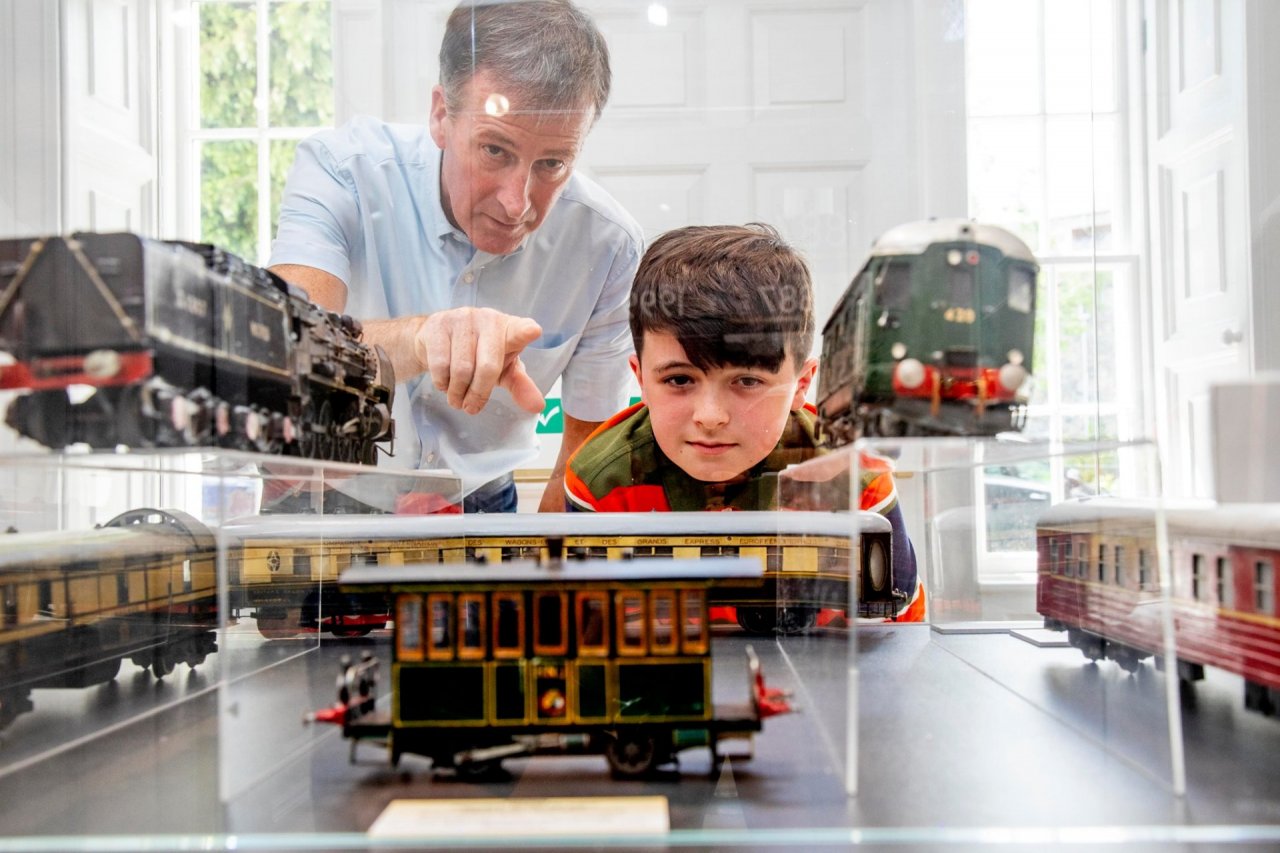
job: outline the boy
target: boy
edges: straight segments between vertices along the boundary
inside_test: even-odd
[[[805,261],[768,225],[694,226],[670,231],[654,241],[641,260],[630,297],[630,324],[635,350],[629,361],[641,389],[642,402],[623,410],[595,430],[569,458],[564,479],[568,509],[588,511],[768,510],[778,508],[775,472],[819,454],[815,409],[803,400],[818,367],[811,353],[814,337],[812,282]],[[925,607],[918,583],[914,552],[907,536],[888,462],[863,453],[861,507],[883,513],[893,525],[895,578],[910,597],[897,621],[922,621]]]

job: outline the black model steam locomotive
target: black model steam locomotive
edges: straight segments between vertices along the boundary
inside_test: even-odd
[[[375,463],[378,444],[393,438],[391,411],[394,379],[389,360],[379,348],[363,345],[358,322],[315,306],[298,287],[211,245],[149,239],[127,233],[78,233],[72,235],[0,241],[0,348],[11,361],[0,365],[0,389],[28,389],[11,404],[5,420],[20,433],[54,449],[82,441],[95,448],[201,446],[213,445],[338,461]]]
[[[963,219],[918,221],[893,228],[876,240],[866,263],[837,304],[823,331],[817,407],[825,435],[832,444],[844,444],[861,435],[989,435],[1023,428],[1033,349],[1037,261],[1023,241],[1004,229]]]

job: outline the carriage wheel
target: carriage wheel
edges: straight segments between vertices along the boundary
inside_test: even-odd
[[[175,663],[168,654],[162,649],[157,649],[154,653],[153,661],[151,665],[151,669],[156,679],[162,679],[166,676],[172,673],[175,667]]]
[[[816,609],[809,607],[785,607],[779,608],[775,619],[777,633],[787,635],[801,634],[813,626],[816,621],[817,613]]]
[[[650,773],[657,765],[657,745],[654,737],[640,733],[620,733],[608,742],[605,753],[609,765],[614,775],[621,778],[640,778]]]
[[[301,613],[301,607],[275,608],[268,610],[259,609],[256,619],[259,632],[265,639],[287,639],[296,635],[300,631]]]
[[[740,627],[748,633],[759,635],[773,635],[777,624],[775,607],[739,606],[736,609],[736,619]]]

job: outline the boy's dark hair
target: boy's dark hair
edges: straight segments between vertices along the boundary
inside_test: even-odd
[[[479,70],[490,70],[509,91],[505,92],[522,111],[561,111],[593,109],[592,123],[600,117],[612,87],[609,54],[604,38],[589,15],[568,0],[462,0],[449,16],[440,52],[440,75],[449,111],[458,112],[462,107],[462,89]]]
[[[664,233],[648,247],[639,265],[630,298],[630,326],[637,354],[641,356],[645,331],[667,332],[678,340],[692,364],[702,370],[729,365],[778,370],[789,352],[801,364],[811,353],[814,335],[812,279],[804,259],[770,225],[751,223],[744,226],[689,226]]]

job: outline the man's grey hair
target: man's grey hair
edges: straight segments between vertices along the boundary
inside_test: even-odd
[[[503,93],[517,110],[562,111],[593,109],[593,123],[602,112],[609,95],[611,78],[608,50],[603,37],[591,18],[569,0],[462,0],[449,17],[440,53],[440,74],[448,110],[456,112],[462,108],[462,90],[477,71],[486,70],[511,89]]]

